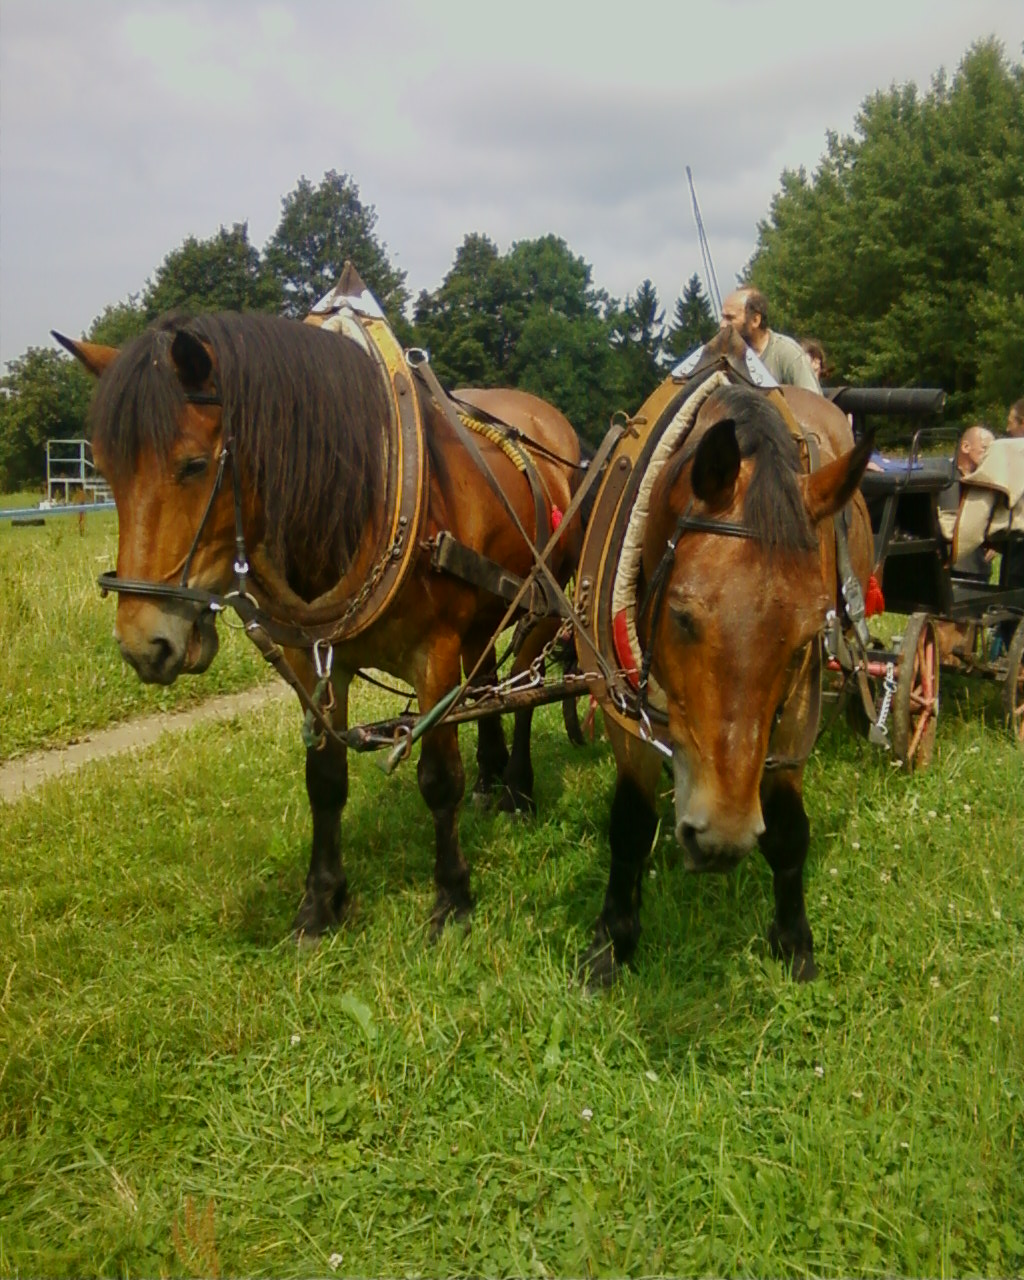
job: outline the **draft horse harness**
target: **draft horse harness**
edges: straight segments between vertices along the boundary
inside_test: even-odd
[[[622,546],[637,495],[665,430],[692,396],[686,434],[704,397],[727,379],[762,385],[771,378],[759,363],[700,349],[657,389],[633,419],[618,413],[556,528],[552,530],[539,478],[528,453],[545,451],[502,421],[446,395],[422,351],[402,353],[375,300],[349,264],[337,286],[314,308],[308,321],[358,340],[378,362],[391,387],[392,427],[387,445],[387,525],[372,568],[354,593],[345,581],[312,603],[295,596],[255,547],[250,557],[244,537],[241,482],[230,425],[225,423],[215,480],[177,583],[122,578],[112,571],[98,576],[101,590],[191,603],[214,614],[232,611],[264,658],[295,691],[306,713],[302,732],[307,746],[321,746],[328,740],[362,751],[390,748],[384,771],[391,773],[423,733],[441,721],[456,723],[586,693],[595,695],[606,714],[666,754],[664,714],[658,709],[650,640],[637,657],[634,617],[648,615],[648,634],[653,636],[678,543],[688,531],[754,539],[747,524],[694,516],[691,504],[679,518],[637,611],[634,584],[632,627],[613,611],[615,590],[622,591]],[[485,658],[428,712],[337,731],[331,721],[333,648],[380,618],[403,584],[418,551],[429,549],[433,570],[453,574],[509,602],[492,641],[519,615],[560,617],[574,632],[582,670],[546,684],[541,667],[555,640],[533,662],[524,684],[473,685]],[[412,380],[434,401],[529,548],[534,564],[521,580],[444,532],[428,543],[420,541],[427,483],[421,407]],[[234,585],[224,594],[189,585],[191,564],[230,469],[234,512]],[[500,445],[526,475],[534,502],[535,532],[531,537],[476,444],[482,418],[483,434]],[[574,600],[570,602],[550,567],[550,556],[592,489],[598,490],[584,542]],[[816,641],[795,665],[776,722],[799,684],[813,689],[816,701],[796,758],[771,756],[766,767],[784,767],[806,757],[814,742],[820,710],[820,650]],[[284,649],[303,650],[311,655],[318,682],[310,695],[285,656]],[[223,408],[220,389],[185,394],[186,403]],[[773,398],[795,435],[800,431],[777,390]],[[843,573],[845,594],[849,585],[855,612],[859,589],[851,570]],[[252,586],[274,602],[270,608],[260,605]],[[815,455],[814,442],[805,438],[805,451]]]

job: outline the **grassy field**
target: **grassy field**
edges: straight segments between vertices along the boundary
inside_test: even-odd
[[[90,731],[143,713],[191,705],[217,692],[236,691],[272,677],[253,648],[241,635],[221,626],[221,652],[204,680],[182,680],[167,689],[143,685],[123,662],[112,638],[116,602],[101,597],[95,581],[98,574],[115,566],[117,546],[115,513],[87,513],[81,533],[76,516],[49,516],[44,526],[18,527],[0,520],[0,762],[31,750],[70,744]],[[16,499],[5,494],[0,506],[16,506]]]
[[[433,834],[409,765],[387,781],[371,757],[355,758],[345,843],[355,919],[315,951],[297,950],[287,936],[307,868],[309,831],[295,709],[276,703],[243,720],[195,728],[140,755],[96,764],[0,811],[0,1275],[624,1274],[1007,1275],[1024,1271],[1024,907],[1021,758],[1001,726],[994,690],[948,681],[933,768],[909,778],[838,724],[818,747],[807,772],[812,843],[806,883],[822,978],[797,988],[766,955],[771,879],[757,856],[727,879],[687,877],[663,828],[652,859],[637,966],[612,992],[587,998],[572,980],[604,891],[612,768],[606,745],[570,749],[553,708],[538,717],[538,820],[524,824],[468,808],[462,828],[478,900],[472,927],[427,944]],[[110,561],[110,536],[97,530],[80,549],[84,577]],[[380,714],[384,695],[361,689],[356,714]]]

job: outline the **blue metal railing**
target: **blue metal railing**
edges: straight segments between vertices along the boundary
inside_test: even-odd
[[[47,507],[27,507],[0,509],[0,519],[9,518],[47,518],[51,516],[59,516],[74,515],[94,511],[111,511],[116,509],[116,504],[112,501],[106,502],[79,504],[60,504]]]

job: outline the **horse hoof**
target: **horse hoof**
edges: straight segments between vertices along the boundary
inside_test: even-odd
[[[291,931],[298,945],[303,948],[315,947],[323,935],[344,924],[349,917],[351,906],[350,900],[344,888],[340,887],[324,897],[305,895],[293,921]]]
[[[470,932],[473,907],[472,897],[467,900],[455,900],[447,893],[439,894],[429,920],[429,939],[431,943],[438,941],[450,922],[461,925],[465,933]]]
[[[470,799],[473,806],[478,809],[485,811],[492,808],[494,802],[493,791],[489,788],[481,788],[477,787],[472,791]]]
[[[792,958],[792,976],[794,981],[800,983],[810,982],[817,978],[819,972],[812,953],[797,953]]]
[[[593,943],[584,954],[577,969],[577,981],[586,994],[595,994],[614,985],[618,978],[621,968],[615,958],[612,942],[608,940]]]
[[[498,811],[514,817],[526,819],[536,817],[537,807],[532,797],[507,787],[504,787],[497,805]]]

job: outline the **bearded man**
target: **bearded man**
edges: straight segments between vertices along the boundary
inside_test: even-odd
[[[723,304],[720,328],[733,327],[759,358],[778,383],[799,386],[820,394],[820,385],[806,353],[796,340],[784,334],[773,331],[768,326],[768,301],[760,291],[750,286],[745,286],[728,295]]]

